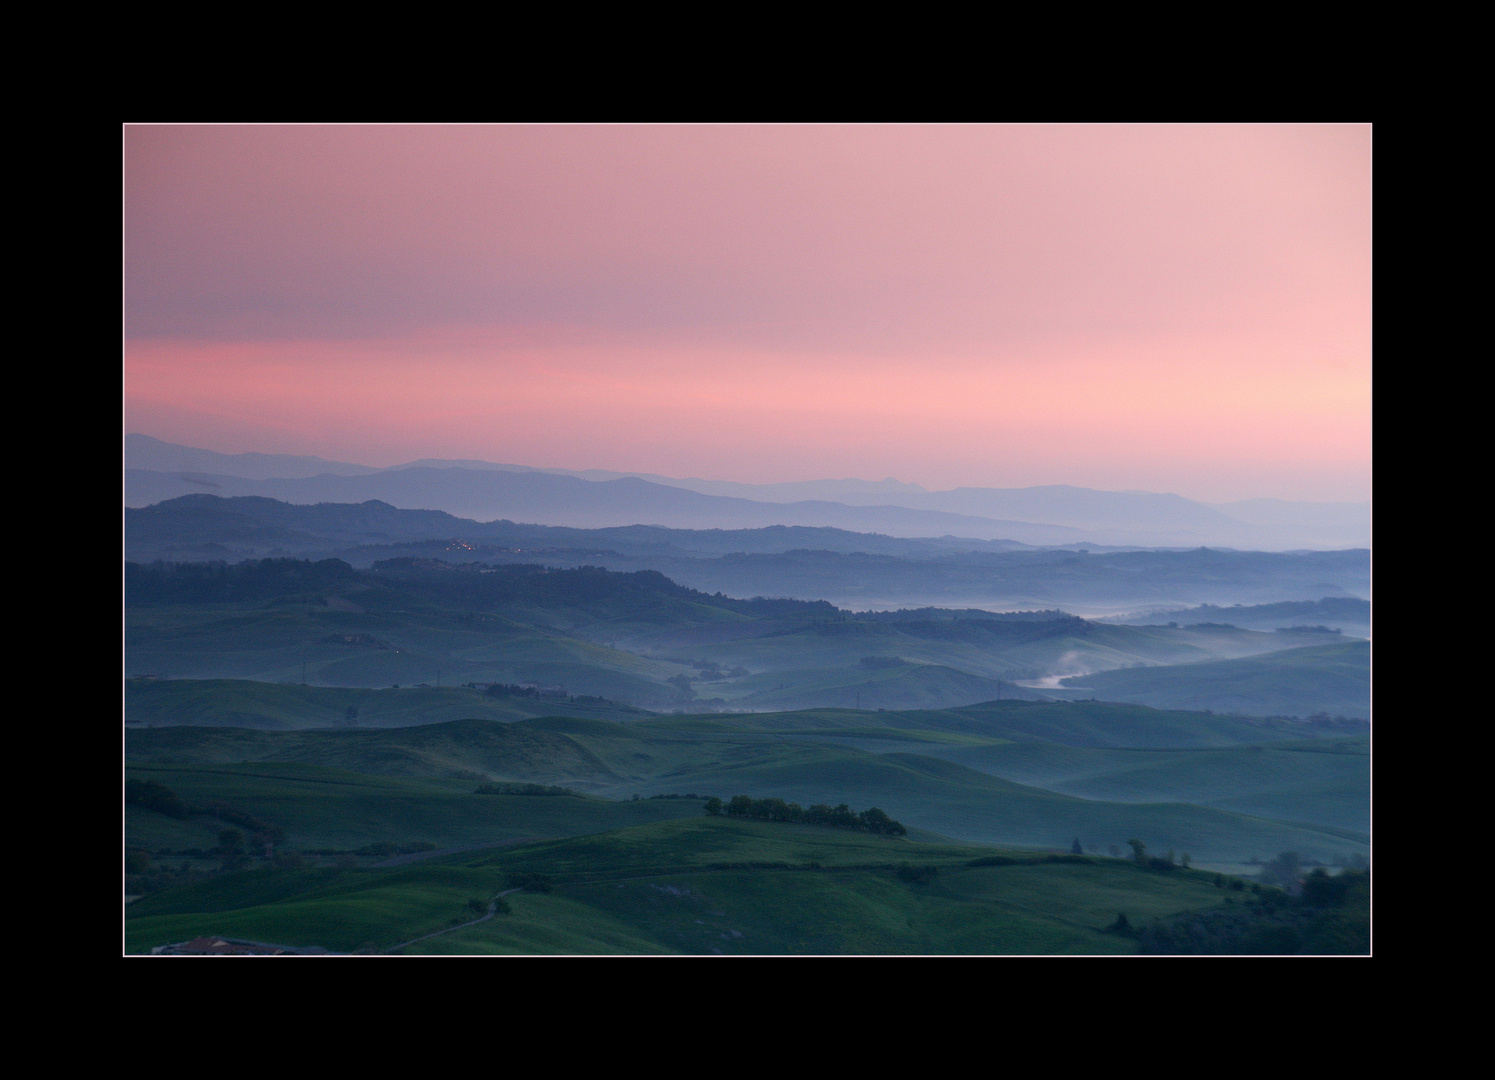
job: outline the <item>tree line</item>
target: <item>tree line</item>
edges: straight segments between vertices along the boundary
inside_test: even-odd
[[[707,799],[704,809],[707,816],[725,816],[742,819],[790,822],[870,832],[877,835],[905,836],[907,828],[875,806],[856,814],[844,803],[833,808],[822,803],[806,808],[779,798],[754,799],[744,795],[737,795],[725,804],[718,796]]]
[[[156,562],[152,564],[125,563],[126,604],[157,603],[205,603],[263,599],[289,594],[320,591],[355,579],[358,575],[351,565],[337,558],[316,561],[287,558],[269,558],[230,564],[225,562],[179,563]]]
[[[562,786],[520,782],[495,782],[480,784],[475,790],[475,794],[484,795],[517,795],[522,796],[581,797],[577,791]]]
[[[1298,895],[1256,884],[1243,903],[1230,902],[1214,910],[1179,915],[1136,929],[1126,928],[1137,938],[1140,952],[1152,954],[1276,955],[1291,954],[1339,955],[1370,952],[1370,872],[1347,870],[1331,876],[1321,867],[1303,879]]]

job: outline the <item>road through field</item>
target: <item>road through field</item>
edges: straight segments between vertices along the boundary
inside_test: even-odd
[[[497,903],[500,898],[522,890],[517,887],[499,893],[489,905],[486,913],[478,918],[452,926],[446,929],[422,936],[383,950],[386,953],[393,953],[416,942],[472,926],[493,918],[496,912]],[[478,847],[495,846],[497,845],[477,845]]]

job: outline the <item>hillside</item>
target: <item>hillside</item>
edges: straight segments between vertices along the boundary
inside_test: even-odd
[[[158,679],[243,680],[331,687],[530,685],[546,693],[599,698],[642,709],[768,709],[831,706],[890,708],[958,706],[995,698],[1052,696],[1058,677],[1107,669],[1224,659],[1322,643],[1324,635],[1313,631],[1263,632],[1216,625],[1131,627],[1090,622],[1053,609],[1013,613],[905,611],[857,614],[822,601],[739,599],[680,586],[655,571],[617,573],[591,566],[557,570],[526,564],[498,566],[396,558],[363,572],[337,560],[268,559],[237,564],[126,564],[127,672]]]
[[[1365,718],[1370,716],[1370,642],[1351,641],[1314,647],[1288,649],[1248,658],[1160,667],[1129,668],[1062,680],[1062,685],[1109,700],[1134,702],[1167,709],[1210,709],[1251,714],[1306,717],[1320,714]]]
[[[1183,550],[1108,550],[1077,535],[1033,542],[1060,545],[1034,549],[1017,536],[970,540],[957,529],[937,528],[922,534],[901,530],[786,523],[772,514],[752,528],[696,529],[630,523],[596,529],[519,524],[507,519],[481,522],[433,510],[404,510],[379,499],[305,506],[268,498],[189,495],[126,511],[126,554],[131,560],[238,560],[263,556],[336,557],[360,568],[399,557],[478,560],[492,565],[541,561],[554,566],[598,565],[616,571],[657,570],[676,582],[709,593],[824,599],[854,609],[932,606],[1001,609],[1060,606],[1094,615],[1201,605],[1266,604],[1335,595],[1352,599],[1369,593],[1369,550],[1273,552],[1192,546]]]
[[[411,953],[622,953],[769,954],[840,953],[1122,953],[1136,951],[1134,939],[1106,931],[1124,911],[1134,924],[1229,905],[1247,894],[1220,887],[1214,875],[1193,871],[1149,872],[1122,860],[1045,857],[985,848],[863,836],[824,828],[691,817],[570,840],[549,841],[389,870],[250,870],[136,902],[125,927],[131,951],[211,933],[344,951],[378,951],[471,921],[492,896],[540,874],[544,884],[505,896],[508,913],[403,948]]]
[[[725,718],[705,715],[622,724],[606,720],[553,717],[505,723],[469,720],[395,729],[279,731],[170,727],[128,732],[130,766],[233,766],[263,763],[311,765],[385,777],[534,782],[612,798],[680,793],[777,797],[807,805],[822,802],[876,805],[913,827],[973,842],[1055,847],[1075,839],[1102,853],[1137,836],[1160,850],[1188,851],[1199,862],[1239,864],[1253,855],[1291,849],[1325,861],[1363,851],[1368,762],[1364,754],[1291,752],[1293,770],[1261,765],[1263,748],[1313,735],[1311,725],[1259,725],[1144,709],[1013,702],[1000,709],[863,713],[848,710]],[[1148,748],[1129,762],[1075,752],[1063,740],[1083,746]],[[1049,747],[1046,774],[1016,747]],[[1338,749],[1332,736],[1308,744]],[[1212,758],[1199,755],[1200,745],[1216,746]],[[1251,809],[1245,814],[1224,804],[1232,800]],[[1303,796],[1317,785],[1317,802]]]

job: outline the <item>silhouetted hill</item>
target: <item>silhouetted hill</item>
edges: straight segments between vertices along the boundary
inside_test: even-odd
[[[1214,549],[1090,551],[1060,548],[1028,549],[978,541],[907,539],[837,530],[776,526],[758,530],[678,530],[641,526],[588,530],[465,520],[437,511],[406,511],[378,501],[300,506],[276,500],[195,495],[126,512],[126,556],[135,560],[236,559],[265,555],[336,556],[362,568],[392,557],[426,557],[497,564],[540,561],[557,566],[598,565],[620,571],[655,569],[678,583],[710,593],[826,599],[846,608],[885,609],[924,605],[994,609],[1077,607],[1088,614],[1197,604],[1262,603],[1324,596],[1337,589],[1348,598],[1366,594],[1369,586],[1369,551],[1309,552],[1255,552]]]

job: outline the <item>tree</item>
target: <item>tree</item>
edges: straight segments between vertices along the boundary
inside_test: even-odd
[[[1295,896],[1300,887],[1300,877],[1301,861],[1298,852],[1282,852],[1265,864],[1258,875],[1258,880],[1264,883],[1281,886]]]
[[[145,781],[132,778],[127,780],[125,787],[127,804],[139,805],[177,819],[185,819],[189,813],[187,806],[174,791],[156,781]]]
[[[902,824],[895,821],[878,808],[872,807],[858,815],[869,832],[882,835],[905,835],[907,830]]]
[[[1139,863],[1144,863],[1147,857],[1147,853],[1146,845],[1139,839],[1134,838],[1127,841],[1133,850],[1133,858]]]
[[[704,808],[707,816],[722,816],[724,805],[722,801],[719,797],[713,796],[706,801]]]
[[[1078,855],[1083,854],[1082,846],[1078,838],[1075,838],[1071,847],[1071,854]]]

